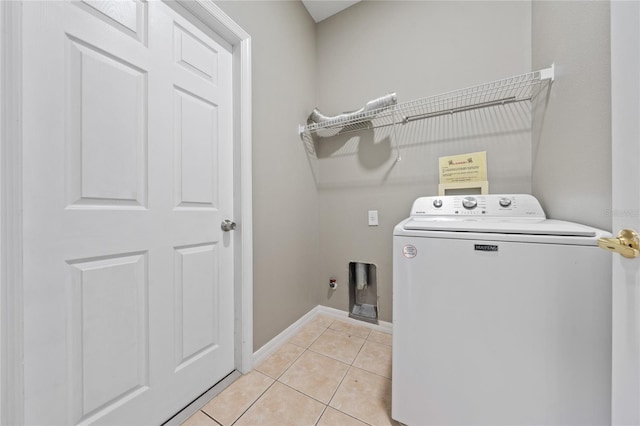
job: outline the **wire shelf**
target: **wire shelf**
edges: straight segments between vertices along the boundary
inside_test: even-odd
[[[397,125],[403,125],[416,121],[444,115],[450,115],[465,111],[532,100],[540,90],[543,84],[553,80],[554,76],[553,64],[550,68],[441,94],[394,105],[389,107],[366,112],[353,117],[332,119],[317,123],[310,123],[299,128],[301,136],[314,134],[320,137],[329,137],[350,132]]]

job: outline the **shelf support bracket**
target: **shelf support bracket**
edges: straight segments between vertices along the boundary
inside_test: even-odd
[[[544,69],[540,70],[540,79],[543,80],[549,80],[554,81],[555,68],[555,64],[552,64],[551,67]]]

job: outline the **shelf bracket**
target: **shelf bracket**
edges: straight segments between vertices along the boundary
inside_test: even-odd
[[[549,80],[554,81],[555,68],[555,64],[552,64],[551,67],[544,69],[540,70],[540,79],[543,80]]]

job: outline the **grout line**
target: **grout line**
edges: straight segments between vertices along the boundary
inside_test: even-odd
[[[347,331],[329,328],[325,331],[330,331],[334,333],[339,333],[337,334],[345,335],[349,337],[352,337],[364,340],[368,340],[368,337],[366,337],[366,338]]]
[[[371,426],[371,424],[362,419],[349,414],[330,405],[338,391],[344,382],[344,381],[349,374],[352,368],[367,372],[369,371],[350,365],[346,373],[342,379],[328,403],[326,407],[330,407],[339,412],[347,416],[357,420],[367,425]],[[380,377],[388,379],[387,377],[377,375]],[[375,374],[376,373],[370,373]]]
[[[366,337],[364,337],[351,333],[347,331],[336,329],[329,327],[331,330],[352,336],[362,338],[366,340],[371,334],[372,330],[367,327],[359,325],[355,325],[348,323],[344,321],[341,321],[343,323],[349,326],[356,328],[360,328],[367,329],[368,332]],[[340,320],[333,320],[335,321],[331,324],[333,325],[336,321],[340,321]]]
[[[316,326],[316,327],[320,328],[324,328],[324,331],[321,333],[311,341],[307,347],[304,347],[294,343],[290,342],[291,339],[290,339],[284,343],[290,343],[303,348],[306,350],[318,340],[320,336],[322,336],[329,328],[330,327]],[[314,325],[312,324],[306,324],[309,325]]]
[[[317,399],[306,394],[305,393],[286,384],[281,382],[277,382],[284,386],[298,393],[303,396],[311,399],[323,405],[325,407],[324,408],[318,419],[315,424],[319,421],[322,416],[328,405],[321,401],[317,400]]]
[[[215,418],[215,417],[208,415],[204,410],[200,410],[202,411],[215,421],[217,423],[221,425],[224,423],[218,422]]]
[[[307,394],[302,391],[295,388],[287,384],[282,382],[278,382],[278,383],[291,389],[302,395],[315,401],[325,406],[326,408],[327,404],[327,403],[324,402],[317,399],[317,398]]]
[[[351,366],[355,359],[350,362],[346,362],[343,360],[336,358],[333,356],[322,353],[312,349],[307,349],[315,354],[316,354],[324,356],[336,361],[340,362],[348,366]]]
[[[276,352],[279,347],[287,341],[289,341],[313,320],[318,315],[319,307],[316,306],[268,342],[259,349],[253,353],[251,361],[253,366],[257,365],[275,352]]]
[[[306,350],[312,353],[329,359],[333,361],[336,361],[347,366],[348,368],[350,365],[350,364],[344,361],[333,357],[324,353],[318,352],[314,350],[310,349]]]
[[[336,319],[321,312],[315,318],[322,316],[328,317],[332,321],[327,325],[313,324],[315,327],[322,328],[322,332],[310,342],[308,346],[301,346],[295,343],[291,342],[291,338],[283,342],[281,346],[288,343],[304,350],[291,361],[281,373],[275,378],[255,368],[257,372],[274,381],[251,402],[231,424],[234,425],[273,387],[275,383],[279,383],[294,391],[323,405],[324,407],[320,415],[315,423],[317,425],[329,407],[337,411],[342,414],[368,425],[364,420],[344,412],[330,405],[349,374],[353,368],[389,380],[390,378],[379,374],[353,365],[358,357],[362,352],[367,342],[371,342],[380,345],[388,347],[392,347],[392,345],[388,345],[370,339],[375,330],[371,329],[366,337],[362,337],[354,334],[347,331],[331,328],[340,319]],[[347,366],[347,369],[327,403],[320,401],[314,397],[303,392],[284,383],[279,380],[307,351],[333,360]],[[328,331],[364,340],[353,359],[349,362],[335,358],[329,355],[315,351],[311,347],[317,340]],[[223,425],[213,417],[202,410],[200,410],[217,424]],[[274,355],[277,351],[267,357],[267,359]],[[378,333],[389,334],[382,331]],[[364,326],[355,325],[360,327]]]
[[[307,351],[306,349],[298,355],[285,369],[281,372],[275,380],[278,381],[296,362],[296,361],[302,357],[302,355]]]
[[[233,421],[232,425],[235,425],[238,421],[244,415],[264,396],[275,383],[279,383],[294,391],[323,405],[324,407],[315,424],[316,426],[329,407],[349,417],[357,420],[365,424],[370,425],[370,424],[363,420],[338,409],[330,406],[330,404],[352,369],[357,369],[364,372],[372,374],[385,379],[390,380],[389,378],[361,368],[353,366],[353,363],[364,347],[364,342],[351,364],[341,361],[327,355],[316,352],[310,349],[305,349],[284,371],[279,377],[279,378],[294,365],[297,360],[304,355],[307,351],[339,362],[348,367],[344,375],[327,403],[326,403],[291,386],[276,379],[240,414],[238,418]],[[219,423],[215,418],[202,411],[205,414],[217,423]],[[264,373],[259,372],[267,377],[272,378]]]
[[[306,350],[306,349],[308,349],[303,346],[301,346],[295,343],[288,341],[286,342],[285,343],[285,344],[288,343],[298,347],[302,348]]]
[[[391,380],[391,378],[384,376],[381,375],[375,372],[353,365],[353,364],[360,354],[364,348],[365,344],[369,342],[369,340],[366,340],[364,344],[362,346],[360,350],[354,359],[354,360],[350,366],[351,367],[359,369],[359,370],[367,372],[375,375],[381,377]],[[374,341],[370,342],[376,344],[383,346],[388,347],[391,347]]]
[[[347,416],[365,424],[371,426],[371,424],[362,419],[349,414],[334,407],[330,406],[330,402],[332,401],[339,389],[342,384],[349,373],[349,371],[353,368],[376,375],[383,378],[388,379],[386,377],[378,375],[375,373],[352,366],[345,363],[341,361],[336,360],[337,361],[348,366],[348,368],[332,395],[328,402],[326,403],[317,399],[317,398],[307,394],[302,391],[291,386],[285,383],[276,380],[276,382],[294,391],[319,403],[325,406],[318,419],[315,424],[316,426],[326,411],[328,407],[329,407]],[[324,356],[333,360],[335,359],[331,357],[311,351],[319,355]],[[242,415],[233,423],[238,421]],[[243,415],[247,412],[245,411]],[[274,385],[272,384],[270,387]]]
[[[315,426],[317,426],[320,421],[322,418],[328,407],[328,405],[325,405],[325,406],[317,421],[315,422]]]
[[[201,410],[198,410],[201,412],[206,416],[208,417],[218,425],[222,426],[221,423],[220,423],[215,419],[207,413],[205,411]]]
[[[353,364],[362,350],[363,346],[364,348],[364,342],[363,344],[358,351],[358,352],[350,364],[346,372],[327,404],[327,406],[330,406],[330,402],[331,403],[335,397],[335,396],[344,382],[344,381],[349,374],[352,368],[358,368],[353,366]],[[363,420],[355,417],[336,409],[338,411],[342,413],[358,420],[364,423],[368,423],[363,421]]]
[[[343,411],[337,409],[333,407],[329,407],[347,416],[360,422],[369,426],[373,426],[371,424],[365,421],[347,413]]]
[[[351,366],[350,365],[345,374],[341,380],[333,394],[329,400],[329,401],[326,406],[330,406],[330,404],[333,400],[336,394],[342,385],[345,379],[348,375],[351,368]]]
[[[255,405],[257,401],[261,399],[266,393],[277,381],[278,380],[274,380],[253,402],[242,412],[238,418],[233,421],[230,426],[232,426],[236,423],[237,423],[240,418],[245,414]],[[272,378],[266,375],[265,376],[271,379]]]
[[[353,366],[353,364],[358,357],[362,351],[367,341],[366,338],[365,340],[359,349],[356,355],[350,364],[350,366]]]
[[[347,373],[350,365],[327,355],[316,352],[312,350],[308,349],[299,356],[301,357],[306,352],[308,351],[312,353],[317,355],[322,356],[331,360],[336,361],[342,364],[347,366]],[[309,395],[285,383],[278,380],[276,380],[280,383],[290,388],[295,390],[300,393],[313,399],[318,402],[322,403],[324,406],[328,405],[328,402],[326,403],[317,399],[316,397]],[[309,377],[307,376],[305,375],[305,377]],[[331,399],[330,397],[329,402]],[[346,371],[345,374],[346,376]],[[335,395],[335,390],[334,393]]]
[[[367,341],[367,339],[361,337],[346,333],[336,330],[331,329],[331,331],[339,334],[348,336],[350,338],[352,337],[363,340],[362,344],[358,350],[354,357],[350,362],[346,362],[333,356],[329,355],[325,353],[318,352],[310,347],[306,349],[309,350],[317,354],[322,355],[343,363],[347,365],[351,366],[357,357]]]
[[[366,340],[370,342],[374,343],[388,347],[392,347],[394,345],[390,344],[382,343],[378,341],[367,338]]]
[[[340,383],[334,392],[327,405],[329,405],[335,396],[343,382],[344,382],[344,379],[348,376],[349,372],[353,366],[353,364],[362,350],[363,346],[364,348],[364,342],[353,359],[348,365],[349,365],[347,371],[340,382]]]
[[[385,379],[392,381],[392,379],[388,377],[380,375],[380,374],[355,366],[351,366],[351,368],[354,368],[364,372],[372,374]]]
[[[257,368],[255,368],[257,371],[265,375],[270,378],[272,378],[277,381],[298,359],[302,356],[307,349],[304,349],[299,355],[295,357],[287,367],[275,378]],[[263,362],[267,361],[270,358],[277,353],[277,352],[273,354]],[[293,345],[299,348],[303,348],[299,346],[294,344]],[[287,344],[287,342],[284,343]]]
[[[164,423],[163,426],[180,425],[189,418],[200,410],[209,402],[224,391],[243,375],[238,370],[234,370],[213,386],[204,392],[180,411]]]
[[[329,328],[327,328],[313,340],[305,350],[310,348],[328,329]]]
[[[348,311],[344,311],[332,308],[322,305],[318,305],[318,314],[328,316],[340,321],[374,330],[388,333],[392,331],[393,324],[389,322],[379,320],[377,324],[356,319],[350,316]]]

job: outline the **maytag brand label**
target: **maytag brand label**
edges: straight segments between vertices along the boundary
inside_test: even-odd
[[[498,252],[498,245],[479,244],[475,244],[473,248],[477,251],[494,252]]]

